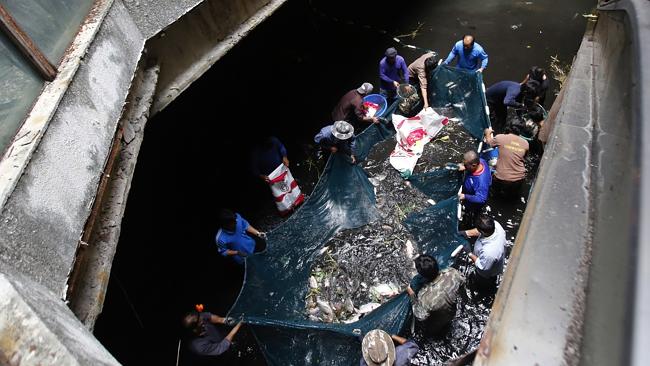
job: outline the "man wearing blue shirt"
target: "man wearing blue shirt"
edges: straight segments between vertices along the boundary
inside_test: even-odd
[[[384,59],[383,57],[379,64],[380,88],[380,94],[386,97],[390,103],[391,100],[395,98],[397,88],[398,88],[401,83],[408,83],[410,75],[407,65],[403,57],[399,56],[395,48],[391,47],[386,50]]]
[[[220,229],[218,231],[215,238],[219,253],[223,256],[230,257],[238,264],[244,264],[244,258],[253,253],[258,252],[264,249],[264,239],[266,239],[266,233],[261,232],[253,227],[243,218],[238,214],[224,208],[219,214],[218,219]],[[254,239],[249,234],[255,235]]]
[[[462,190],[458,197],[465,207],[465,217],[462,222],[466,223],[473,224],[475,218],[487,202],[491,181],[491,172],[486,161],[480,158],[476,151],[467,151],[463,157],[463,163],[459,165],[459,170],[465,172],[464,180]]]
[[[457,68],[473,71],[482,72],[487,67],[488,61],[488,55],[480,45],[474,41],[474,37],[471,35],[465,35],[463,40],[457,42],[454,46],[446,59],[443,63],[448,66],[455,58],[458,58]]]
[[[505,125],[508,107],[522,109],[533,104],[536,96],[540,87],[539,82],[532,80],[528,80],[524,85],[514,81],[501,81],[494,84],[487,88],[485,95],[490,111],[494,116],[494,124],[500,132]]]

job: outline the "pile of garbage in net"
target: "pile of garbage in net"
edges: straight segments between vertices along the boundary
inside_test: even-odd
[[[407,175],[389,167],[388,153],[396,146],[395,129],[391,125],[373,124],[357,137],[357,158],[360,164],[352,165],[340,153],[331,156],[320,179],[308,200],[288,220],[268,234],[268,245],[265,251],[248,257],[243,287],[228,316],[244,319],[250,326],[269,365],[357,365],[361,357],[360,340],[366,332],[377,328],[396,334],[405,329],[410,317],[410,300],[402,290],[414,272],[411,258],[418,253],[426,253],[436,257],[442,269],[452,264],[451,251],[466,240],[457,234],[458,191],[461,181],[461,173],[443,167],[446,162],[457,162],[466,147],[476,147],[484,129],[489,125],[481,75],[441,66],[433,74],[429,84],[431,105],[447,117],[449,130],[457,129],[455,133],[439,133],[421,152],[415,166]],[[460,125],[474,138],[462,137]],[[395,105],[383,115],[391,120]]]

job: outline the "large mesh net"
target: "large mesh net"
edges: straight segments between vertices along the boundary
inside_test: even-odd
[[[284,223],[268,234],[267,251],[247,257],[245,279],[240,295],[228,315],[232,317],[242,317],[251,327],[269,365],[357,365],[361,357],[360,342],[366,332],[378,328],[396,334],[402,331],[411,313],[410,299],[403,292],[351,324],[311,322],[304,313],[310,272],[324,245],[340,231],[364,226],[379,218],[373,187],[361,165],[351,165],[345,157],[335,153],[330,158],[322,175],[312,194],[302,207]],[[403,223],[418,242],[422,253],[429,253],[436,257],[443,268],[450,264],[450,253],[464,239],[457,235],[458,220],[457,213],[458,200],[456,194],[460,186],[461,175],[456,171],[443,168],[410,177],[412,184],[437,203],[431,207],[409,214]],[[447,109],[475,138],[480,138],[484,128],[488,126],[481,75],[457,70],[443,66],[436,69],[430,80],[431,90],[430,103],[434,108]],[[393,126],[372,125],[357,137],[357,159],[364,160],[376,143],[394,136]],[[396,108],[395,103],[385,111],[383,117],[390,117]]]

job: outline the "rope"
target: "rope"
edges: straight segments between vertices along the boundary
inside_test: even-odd
[[[421,52],[426,53],[433,52],[436,58],[439,53],[433,50],[406,43],[399,38],[408,36],[415,37],[415,35],[424,24],[425,23],[419,23],[418,27],[411,34],[401,35],[393,35],[386,30],[382,29],[378,29],[366,24],[360,24],[352,20],[346,19],[342,19],[329,15],[318,8],[314,5],[313,0],[309,0],[309,4],[311,9],[314,14],[329,20],[334,23],[339,23],[351,26],[354,26],[360,29],[372,31],[379,34],[387,36],[399,46],[410,49],[423,51]]]

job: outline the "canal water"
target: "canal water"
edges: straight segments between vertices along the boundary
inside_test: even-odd
[[[537,65],[548,68],[552,55],[569,64],[578,49],[586,21],[581,15],[593,11],[594,0],[558,1],[463,0],[449,1],[416,0],[405,3],[382,1],[289,1],[248,36],[173,103],[149,122],[134,178],[104,307],[95,329],[95,335],[120,362],[127,365],[176,363],[181,317],[197,303],[203,303],[209,311],[224,315],[235,300],[242,283],[243,269],[216,254],[214,243],[216,211],[222,207],[233,208],[255,225],[267,228],[277,223],[267,187],[248,173],[248,153],[262,136],[273,133],[287,145],[294,175],[308,194],[323,167],[314,155],[313,135],[330,121],[330,111],[342,94],[367,80],[378,86],[377,64],[387,46],[396,46],[409,63],[422,51],[399,47],[392,39],[396,35],[405,43],[437,51],[443,58],[461,35],[472,32],[491,58],[484,76],[486,85],[502,80],[521,80],[530,66]],[[491,302],[490,298],[473,301],[469,291],[460,301],[466,315],[446,340],[424,341],[418,364],[432,363],[475,345],[481,333],[469,319],[480,318],[479,326],[485,322]],[[220,359],[218,364],[265,365],[253,339],[244,327],[232,352]],[[513,239],[525,206],[525,199],[510,203],[491,202],[492,212]],[[180,365],[200,364],[181,345]],[[557,84],[552,82],[546,105],[551,105]]]

